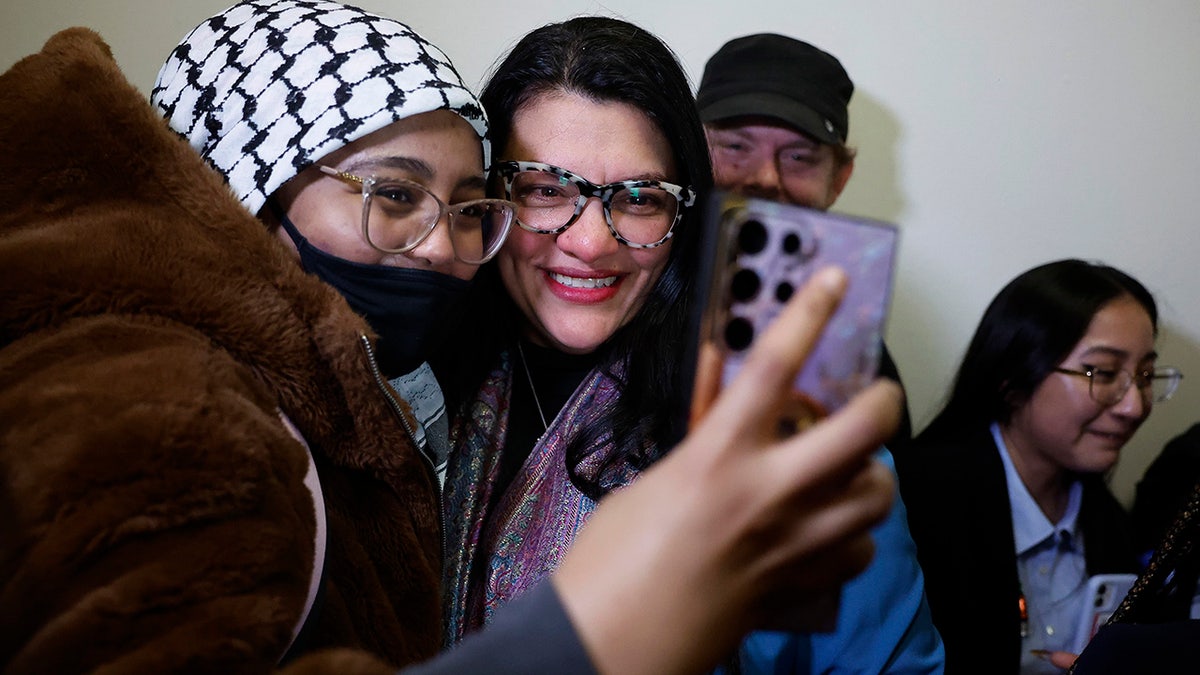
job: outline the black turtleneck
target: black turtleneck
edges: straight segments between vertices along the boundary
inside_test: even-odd
[[[493,494],[502,495],[546,429],[530,388],[530,377],[547,424],[551,424],[558,413],[571,397],[584,379],[601,360],[603,349],[581,355],[567,354],[551,348],[538,346],[522,339],[521,350],[513,349],[511,354],[513,365],[513,385],[506,441],[502,451],[500,472]]]

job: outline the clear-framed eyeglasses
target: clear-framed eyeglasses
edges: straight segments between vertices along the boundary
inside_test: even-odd
[[[1054,372],[1087,378],[1089,382],[1089,393],[1093,400],[1107,407],[1114,405],[1121,401],[1131,386],[1135,385],[1146,403],[1167,401],[1174,394],[1183,376],[1179,369],[1172,367],[1159,367],[1141,371],[1135,374],[1127,370],[1104,369],[1082,363],[1081,369],[1055,368]]]
[[[325,174],[352,185],[361,186],[363,197],[362,229],[365,239],[373,248],[386,253],[405,253],[419,246],[434,230],[446,215],[450,238],[456,259],[467,264],[481,264],[492,258],[501,247],[515,218],[516,204],[502,199],[479,199],[447,205],[421,185],[408,180],[358,176],[323,165],[318,167]]]
[[[652,248],[662,245],[673,236],[674,229],[682,217],[683,208],[694,204],[697,195],[692,188],[655,180],[630,180],[598,185],[562,168],[538,162],[520,161],[501,161],[491,167],[502,178],[507,198],[517,204],[517,225],[528,231],[544,234],[558,234],[575,224],[592,196],[600,200],[609,231],[618,242],[633,248]]]

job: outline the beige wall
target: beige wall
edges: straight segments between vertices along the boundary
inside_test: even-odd
[[[800,2],[755,0],[721,3],[685,0],[583,2],[579,0],[506,2],[363,0],[361,6],[406,20],[454,57],[469,84],[478,83],[493,59],[530,27],[581,13],[617,14],[648,27],[673,45],[696,80],[708,55],[728,37],[768,30],[804,38],[840,56],[859,87],[851,111],[851,142],[860,148],[857,170],[838,210],[892,220],[903,226],[900,265],[888,338],[907,383],[917,424],[933,413],[986,303],[1009,278],[1037,263],[1068,256],[1100,259],[1136,275],[1158,296],[1162,309],[1161,362],[1181,365],[1189,375],[1176,399],[1160,407],[1129,446],[1114,476],[1114,490],[1128,502],[1137,478],[1164,441],[1200,418],[1200,306],[1195,265],[1200,256],[1200,45],[1200,5],[1192,0],[1016,0],[967,3],[951,0]],[[54,30],[85,24],[104,34],[129,77],[146,92],[169,49],[197,22],[229,4],[224,0],[5,0],[0,5],[0,68],[37,49]]]

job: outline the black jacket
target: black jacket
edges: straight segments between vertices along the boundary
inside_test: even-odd
[[[1019,586],[1012,521],[1004,467],[989,429],[984,427],[954,438],[931,438],[926,432],[918,436],[907,453],[896,458],[901,493],[908,510],[909,523],[925,578],[933,619],[945,642],[948,673],[1018,673],[1021,644],[1020,635]],[[1088,574],[1138,571],[1125,511],[1108,490],[1101,475],[1084,476],[1079,525],[1083,533]]]

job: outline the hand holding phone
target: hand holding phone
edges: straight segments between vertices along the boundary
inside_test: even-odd
[[[757,430],[760,437],[790,438],[841,407],[875,379],[881,354],[883,324],[889,302],[897,233],[893,225],[719,192],[708,201],[703,222],[703,251],[684,363],[695,370],[684,380],[693,386],[681,400],[675,418],[680,431],[697,426],[719,394],[736,379],[758,338],[764,335],[796,291],[804,286],[821,268],[839,266],[847,278],[841,301],[819,334],[805,337],[809,352],[789,391],[764,401],[763,419],[772,421]],[[781,606],[765,608],[760,628],[795,631],[830,631],[836,626],[841,588],[833,586],[800,598],[792,594]]]
[[[597,655],[597,670],[604,672],[710,671],[751,630],[770,626],[814,630],[835,615],[839,586],[868,566],[873,551],[871,533],[895,502],[893,472],[874,457],[881,443],[894,434],[902,412],[902,392],[893,382],[876,382],[822,422],[818,431],[775,440],[760,431],[773,419],[776,401],[785,395],[845,291],[846,275],[825,273],[802,287],[755,347],[738,378],[718,396],[696,428],[630,486],[609,494],[595,511],[555,573],[553,582],[588,652]],[[831,598],[834,607],[825,610],[819,600]],[[640,608],[634,613],[626,612],[631,602]]]
[[[1115,611],[1138,578],[1133,574],[1099,574],[1089,577],[1085,593],[1085,600],[1078,619],[1072,651],[1079,655],[1099,629]]]

